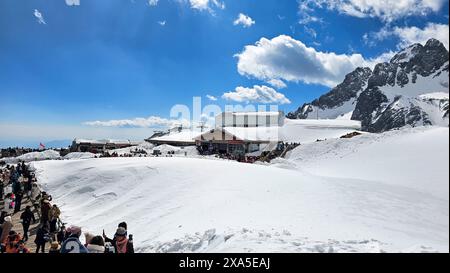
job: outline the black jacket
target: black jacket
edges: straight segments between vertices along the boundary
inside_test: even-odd
[[[35,241],[33,241],[37,244],[44,244],[48,241],[47,238],[49,235],[48,231],[42,228],[39,228],[37,231]]]
[[[36,221],[34,214],[34,213],[29,210],[25,210],[21,215],[20,219],[22,220],[24,225],[31,224],[31,220],[33,220],[33,222],[37,222]]]

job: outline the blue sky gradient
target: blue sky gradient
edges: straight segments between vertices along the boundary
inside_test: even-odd
[[[391,50],[396,51],[403,38],[393,35],[370,45],[362,39],[364,35],[377,32],[384,28],[405,27],[415,26],[423,30],[429,22],[448,26],[448,1],[442,1],[439,11],[431,11],[423,15],[406,15],[389,22],[378,17],[357,18],[334,9],[316,7],[311,13],[315,16],[322,18],[322,22],[302,24],[298,1],[260,0],[223,0],[226,8],[222,9],[210,4],[210,10],[193,9],[188,0],[160,0],[156,6],[150,6],[146,0],[102,0],[80,1],[80,5],[70,6],[63,0],[1,0],[0,5],[0,128],[0,146],[58,139],[71,139],[75,137],[127,137],[131,128],[92,128],[82,124],[87,121],[121,119],[155,116],[169,118],[170,108],[175,104],[192,105],[192,96],[200,96],[208,104],[207,94],[216,96],[221,107],[228,102],[220,97],[239,86],[269,85],[260,79],[241,75],[237,68],[238,58],[234,55],[243,51],[245,46],[254,44],[263,37],[271,39],[280,35],[287,35],[318,51],[345,54],[359,53],[366,59],[374,58]],[[275,89],[286,96],[292,103],[279,106],[286,112],[294,110],[302,104],[315,98],[329,90],[330,86],[285,81],[287,88]],[[249,16],[257,23],[249,27],[232,24],[240,12]],[[150,132],[151,128],[139,128],[139,133],[128,138],[139,139]],[[33,13],[36,8],[42,14],[46,24],[40,24]],[[32,131],[36,127],[49,128],[48,135]],[[62,133],[64,126],[71,126],[70,130]],[[19,125],[24,127],[20,130],[16,130]]]

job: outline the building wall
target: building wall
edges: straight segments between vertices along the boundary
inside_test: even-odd
[[[197,138],[196,139],[196,140],[205,141],[225,141],[234,140],[234,136],[227,133],[221,130],[215,129],[211,131],[204,134]]]
[[[241,114],[237,115],[231,112],[225,112],[216,116],[216,127],[263,127],[278,126],[282,126],[284,122],[284,115],[281,111],[278,115],[263,115],[247,114],[249,115]]]

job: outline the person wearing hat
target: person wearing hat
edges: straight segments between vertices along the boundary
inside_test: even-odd
[[[26,206],[25,210],[21,215],[20,219],[22,220],[23,231],[24,233],[23,237],[24,241],[27,241],[28,239],[28,232],[32,219],[34,224],[36,221],[34,214],[31,210],[31,206]]]
[[[50,201],[46,199],[43,199],[41,206],[41,219],[40,219],[42,224],[45,224],[49,222],[49,213],[51,208]]]
[[[51,246],[48,253],[51,254],[61,253],[60,252],[60,246],[58,242],[56,241],[55,241],[51,243]]]
[[[65,240],[61,247],[61,253],[88,253],[88,251],[86,247],[80,242],[79,238],[82,234],[81,227],[76,226],[72,226],[67,229],[68,234],[69,232],[70,234],[67,240]]]
[[[7,238],[8,240],[9,232],[12,230],[13,226],[12,220],[11,216],[6,216],[4,219],[5,222],[2,225],[2,232],[0,238],[0,243],[6,243]]]
[[[31,195],[30,197],[32,202],[34,203],[39,200],[38,199],[41,194],[41,190],[39,186],[36,182],[33,182],[31,186]]]
[[[115,249],[115,253],[134,253],[134,249],[132,241],[127,238],[127,230],[122,227],[118,227],[116,231],[114,238],[111,242]]]
[[[91,240],[96,236],[94,235],[93,234],[89,232],[86,232],[84,233],[85,237],[85,244],[83,244],[87,247],[88,244],[90,244]]]
[[[59,208],[58,208],[56,204],[55,204],[50,208],[48,217],[50,222],[50,231],[51,233],[55,233],[57,230],[57,229],[56,225],[61,213]]]
[[[122,222],[118,224],[118,228],[122,228],[121,227],[125,229],[127,232],[128,228],[127,230],[127,224],[126,222]],[[103,237],[106,243],[107,242],[112,242],[113,240],[107,237],[104,230],[103,231]]]

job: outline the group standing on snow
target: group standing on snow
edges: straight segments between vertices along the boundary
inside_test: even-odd
[[[23,162],[16,165],[9,165],[0,168],[0,206],[1,210],[0,221],[0,247],[1,253],[31,253],[27,245],[30,234],[30,226],[38,222],[34,242],[36,246],[36,253],[46,253],[46,247],[49,246],[47,253],[134,253],[132,234],[128,235],[127,224],[124,222],[120,223],[112,239],[106,236],[105,232],[101,235],[94,235],[90,233],[85,233],[85,244],[81,243],[80,238],[82,234],[82,227],[74,226],[66,227],[60,218],[61,212],[58,206],[52,203],[52,197],[39,187],[34,172]],[[23,232],[16,232],[15,228],[18,223],[14,223],[13,219],[19,219]],[[22,203],[27,204],[23,209]]]

